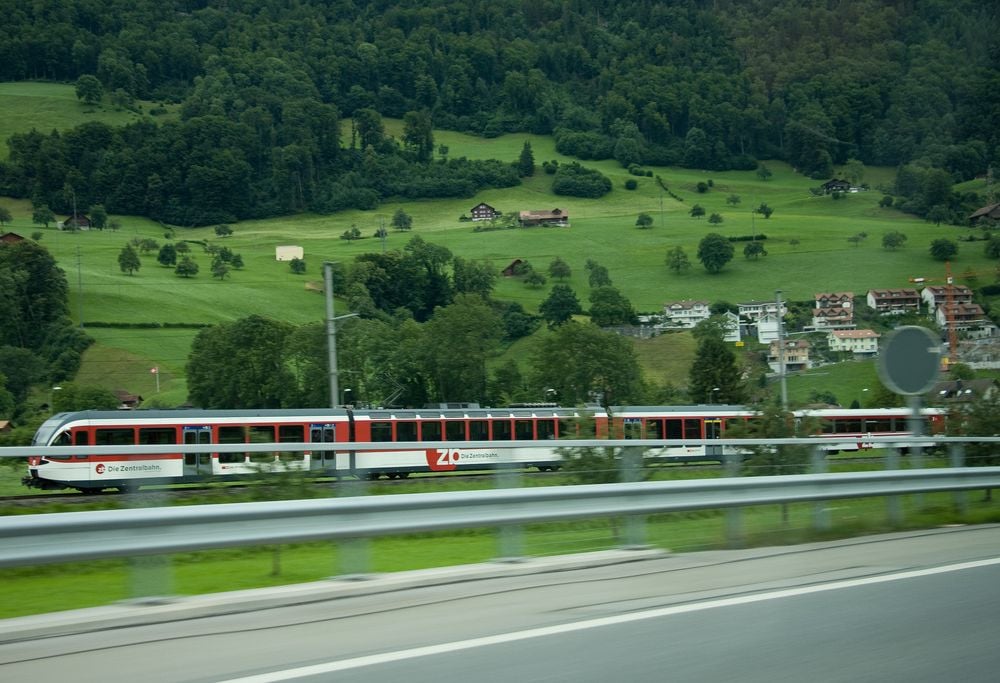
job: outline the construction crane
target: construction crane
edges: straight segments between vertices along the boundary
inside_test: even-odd
[[[956,322],[954,317],[956,311],[954,278],[951,271],[950,261],[945,261],[945,275],[944,279],[936,278],[912,277],[908,281],[915,284],[929,284],[943,281],[945,285],[945,315],[948,340],[948,353],[942,360],[942,370],[947,371],[950,365],[958,361],[958,348]],[[980,273],[967,273],[967,275],[976,276]]]

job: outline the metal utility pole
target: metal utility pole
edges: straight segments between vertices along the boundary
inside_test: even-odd
[[[76,249],[77,255],[78,285],[78,304],[79,326],[82,330],[84,328],[83,309],[83,299],[82,276],[81,251],[78,245]]]
[[[339,376],[337,363],[336,340],[336,320],[346,318],[354,317],[358,314],[351,313],[337,318],[334,314],[333,281],[332,262],[324,262],[324,274],[326,309],[326,325],[328,345],[328,356],[330,403],[332,408],[336,408],[340,403]]]
[[[777,322],[778,346],[779,368],[779,377],[781,394],[782,410],[787,412],[788,408],[788,402],[787,387],[785,365],[785,350],[783,328],[783,317],[781,311],[782,307],[781,298],[781,290],[776,290],[775,294]]]

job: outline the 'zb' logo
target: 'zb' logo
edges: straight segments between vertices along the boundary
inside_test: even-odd
[[[435,449],[428,449],[425,451],[428,465],[432,471],[451,471],[457,469],[457,465],[460,458],[459,450],[455,449],[447,449],[443,450]]]

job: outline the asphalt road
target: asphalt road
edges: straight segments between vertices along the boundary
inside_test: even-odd
[[[348,682],[557,681],[994,681],[1000,668],[1000,526],[954,528],[794,547],[668,555],[591,567],[570,568],[555,558],[526,575],[486,578],[470,570],[423,574],[420,586],[402,589],[374,582],[357,582],[343,594],[285,607],[278,601],[254,603],[250,593],[224,597],[198,609],[117,608],[130,613],[118,621],[107,611],[86,611],[54,620],[34,619],[0,621],[0,679],[6,682],[225,681],[256,683],[299,680]]]

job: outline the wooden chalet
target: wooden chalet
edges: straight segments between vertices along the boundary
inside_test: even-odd
[[[830,194],[834,192],[848,192],[851,188],[851,183],[846,180],[834,178],[828,181],[821,186],[823,190],[826,194]]]
[[[491,220],[500,217],[502,213],[486,203],[481,202],[472,208],[470,211],[472,221],[480,221]]]
[[[968,220],[972,223],[984,222],[992,220],[1000,220],[1000,203],[995,203],[981,208],[969,215]]]
[[[24,237],[16,233],[11,232],[7,232],[0,235],[0,244],[13,244],[25,241]]]

